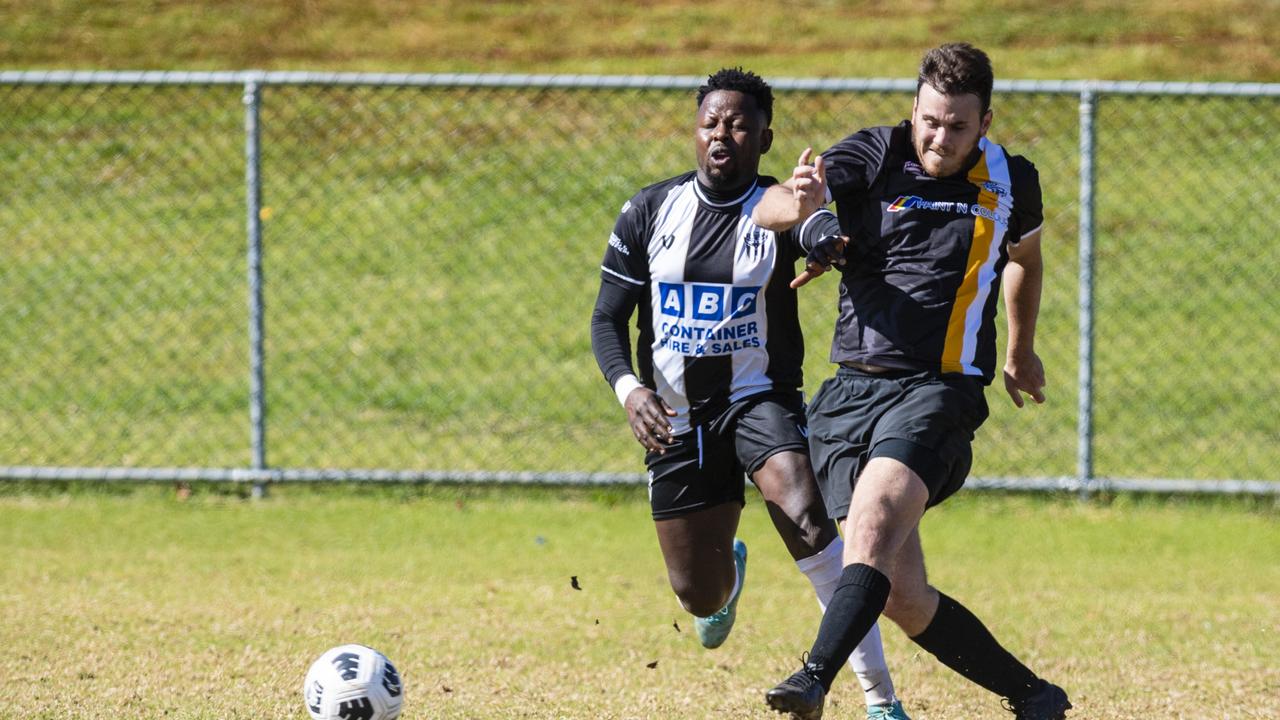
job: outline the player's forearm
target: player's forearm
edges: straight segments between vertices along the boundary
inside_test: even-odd
[[[602,373],[612,387],[621,377],[634,374],[631,359],[630,340],[627,323],[636,305],[637,293],[619,287],[607,282],[602,282],[591,320],[591,340],[593,353]]]
[[[1010,261],[1004,272],[1004,290],[1008,322],[1008,354],[1012,356],[1034,352],[1034,339],[1041,297],[1043,270],[1041,259],[1037,253],[1033,256]]]
[[[752,219],[758,226],[775,231],[784,231],[806,219],[811,212],[802,206],[791,189],[784,184],[770,186],[752,211]]]

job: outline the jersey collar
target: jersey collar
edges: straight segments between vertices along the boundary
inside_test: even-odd
[[[756,176],[741,195],[731,200],[722,202],[718,202],[712,199],[706,189],[703,188],[695,175],[693,182],[694,191],[698,197],[699,201],[711,207],[718,208],[725,208],[730,207],[744,203],[757,189],[759,181],[759,176]]]

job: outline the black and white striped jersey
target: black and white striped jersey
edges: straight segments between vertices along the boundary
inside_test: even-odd
[[[677,434],[687,432],[705,417],[723,410],[730,403],[755,394],[777,389],[798,389],[802,383],[803,344],[794,290],[788,287],[795,274],[794,261],[802,255],[793,231],[778,233],[756,226],[751,219],[752,209],[775,179],[761,176],[737,197],[719,202],[698,183],[696,173],[692,172],[646,187],[622,206],[602,262],[602,283],[616,285],[637,296],[639,337],[637,353],[639,381],[657,392],[679,414],[670,420]],[[629,352],[603,357],[593,331],[598,362],[611,385],[631,371]]]

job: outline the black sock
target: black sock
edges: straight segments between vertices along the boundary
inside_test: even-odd
[[[936,614],[924,631],[910,639],[939,659],[942,663],[971,681],[1001,696],[1014,700],[1023,700],[1038,691],[1040,683],[1036,675],[1000,645],[978,618],[956,601],[940,593],[940,601]]]
[[[829,691],[834,678],[883,611],[890,589],[890,580],[872,566],[857,563],[844,568],[839,583],[827,605],[818,634],[808,658],[824,688]]]

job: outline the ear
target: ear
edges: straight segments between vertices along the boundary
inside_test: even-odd
[[[760,154],[762,155],[768,152],[771,146],[773,139],[773,130],[770,128],[766,128],[762,131],[761,138]]]
[[[989,108],[982,118],[979,137],[985,137],[987,134],[993,118],[993,110]]]

